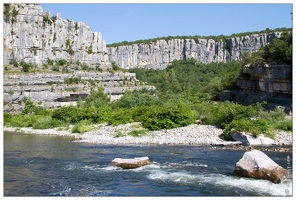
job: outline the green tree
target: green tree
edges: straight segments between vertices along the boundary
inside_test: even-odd
[[[103,107],[109,104],[110,100],[110,99],[107,94],[104,93],[104,89],[100,87],[99,87],[97,91],[96,91],[93,89],[92,89],[90,94],[86,99],[84,105],[83,103],[83,107]]]

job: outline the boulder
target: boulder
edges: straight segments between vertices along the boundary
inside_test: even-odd
[[[230,134],[235,141],[239,141],[243,144],[242,145],[248,146],[261,145],[270,145],[274,144],[274,140],[271,140],[273,139],[267,137],[262,134],[258,135],[256,138],[249,134],[245,134],[245,133],[233,130],[230,133]]]
[[[288,170],[280,166],[271,159],[264,153],[258,150],[251,150],[253,151],[246,152],[243,156],[236,164],[235,169],[233,173],[234,176],[247,177],[249,178],[260,179],[268,180],[274,183],[279,183],[286,179],[287,173],[288,175]]]
[[[149,165],[150,163],[150,161],[148,157],[135,157],[134,159],[130,159],[116,158],[113,160],[112,161],[111,165],[114,166],[120,167],[124,169],[132,169],[140,167],[145,165]]]

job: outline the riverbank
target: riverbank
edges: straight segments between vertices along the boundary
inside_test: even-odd
[[[140,136],[131,136],[129,133],[136,130],[143,130],[140,123],[130,123],[116,126],[112,126],[105,124],[100,124],[93,127],[94,129],[83,134],[71,133],[72,125],[66,130],[62,130],[59,128],[40,130],[29,128],[20,128],[4,127],[4,131],[17,132],[21,132],[25,134],[42,134],[49,135],[68,136],[76,138],[74,142],[99,144],[118,145],[149,145],[147,144],[161,145],[211,145],[217,148],[224,148],[247,149],[251,147],[242,146],[237,142],[223,140],[219,136],[223,133],[222,129],[214,126],[193,124],[185,127],[181,127],[168,130],[153,131],[149,131]],[[280,148],[284,147],[290,149],[292,148],[292,141],[293,137],[291,132],[279,131],[275,133],[275,140],[273,145]]]

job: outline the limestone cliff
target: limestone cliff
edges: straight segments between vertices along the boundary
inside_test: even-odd
[[[4,76],[4,89],[3,93],[4,107],[4,111],[21,111],[24,107],[24,102],[25,98],[29,98],[40,106],[47,108],[56,108],[69,105],[75,105],[79,97],[83,101],[90,93],[92,88],[96,90],[99,87],[103,87],[106,94],[110,97],[111,101],[120,98],[127,90],[131,91],[143,89],[153,90],[155,87],[144,85],[137,80],[135,73],[112,72],[92,72],[76,71],[72,73],[49,73],[39,72],[22,74],[16,73],[9,73]],[[69,80],[76,80],[71,83]]]
[[[281,32],[273,32],[275,33],[254,34],[247,36],[231,38],[224,40],[215,41],[212,39],[199,39],[196,41],[193,39],[174,39],[166,41],[167,40],[159,40],[155,42],[129,45],[128,46],[108,47],[107,49],[110,62],[114,61],[122,68],[146,68],[163,69],[174,60],[180,60],[190,58],[194,58],[200,62],[204,63],[219,62],[240,61],[242,52],[246,51],[250,52],[256,52],[262,47],[271,42],[275,38],[280,37]]]
[[[234,90],[230,91],[228,90],[220,92],[220,98],[222,101],[229,100],[242,104],[248,105],[252,103],[260,102],[265,101],[268,103],[268,108],[272,109],[278,106],[284,108],[285,112],[289,114],[292,103],[292,65],[273,65],[265,64],[261,66],[253,65],[246,65],[243,69],[242,74],[237,81],[237,85],[241,90]]]
[[[4,12],[4,25],[3,29],[4,35],[4,78],[3,98],[4,102],[4,111],[21,111],[24,107],[24,99],[29,98],[38,105],[48,108],[55,108],[66,105],[75,105],[79,97],[83,100],[90,94],[91,89],[104,88],[104,92],[109,95],[111,100],[115,100],[121,97],[127,90],[154,89],[154,87],[145,85],[137,80],[135,74],[113,70],[108,60],[106,44],[100,33],[92,32],[90,28],[82,22],[75,22],[72,20],[63,20],[59,14],[52,16],[50,12],[44,12],[40,5],[32,4],[6,4]],[[31,72],[20,73],[20,67],[11,65],[6,65],[12,60],[20,62],[30,63]],[[63,65],[62,72],[59,65],[49,66],[48,58],[53,61],[65,60],[72,64]],[[84,68],[75,62],[74,61],[85,64]]]
[[[101,33],[97,32],[92,32],[89,26],[82,22],[76,22],[72,20],[62,20],[60,13],[53,17],[50,12],[45,12],[42,6],[34,4],[9,4],[9,6],[4,17],[3,34],[4,56],[4,64],[6,64],[13,59],[30,63],[39,64],[46,63],[47,59],[56,60],[62,59],[69,60],[77,60],[91,64],[105,64],[107,60],[106,52],[107,54],[106,44],[102,37]]]
[[[243,51],[254,52],[269,43],[275,38],[280,36],[280,32],[256,34],[216,41],[212,39],[185,39],[157,40],[156,42],[136,44],[126,46],[110,47],[106,47],[106,43],[99,32],[92,32],[89,26],[82,22],[76,22],[72,20],[63,20],[60,14],[54,16],[49,12],[45,12],[42,6],[34,4],[10,4],[9,9],[5,11],[3,31],[4,53],[3,59],[5,65],[11,60],[24,61],[28,63],[39,64],[46,63],[48,58],[52,60],[56,60],[63,59],[83,62],[89,64],[107,64],[113,62],[117,63],[121,68],[137,68],[141,67],[148,68],[163,69],[174,60],[179,60],[189,58],[194,58],[203,63],[236,61],[241,59],[240,57]]]

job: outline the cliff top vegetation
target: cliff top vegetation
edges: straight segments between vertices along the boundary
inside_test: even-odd
[[[107,47],[114,47],[130,45],[134,44],[138,44],[143,43],[150,44],[159,40],[164,40],[168,41],[174,39],[191,39],[195,40],[196,43],[198,43],[198,39],[208,39],[206,40],[212,39],[215,41],[225,40],[230,38],[237,37],[241,37],[254,34],[260,34],[276,32],[285,32],[292,31],[292,28],[289,28],[283,27],[281,28],[276,28],[272,30],[273,29],[266,28],[265,30],[248,32],[239,33],[235,33],[229,36],[222,35],[216,36],[212,35],[208,36],[201,36],[197,35],[193,36],[167,36],[154,38],[150,39],[146,39],[133,41],[124,41],[116,43],[108,44],[107,43]]]

